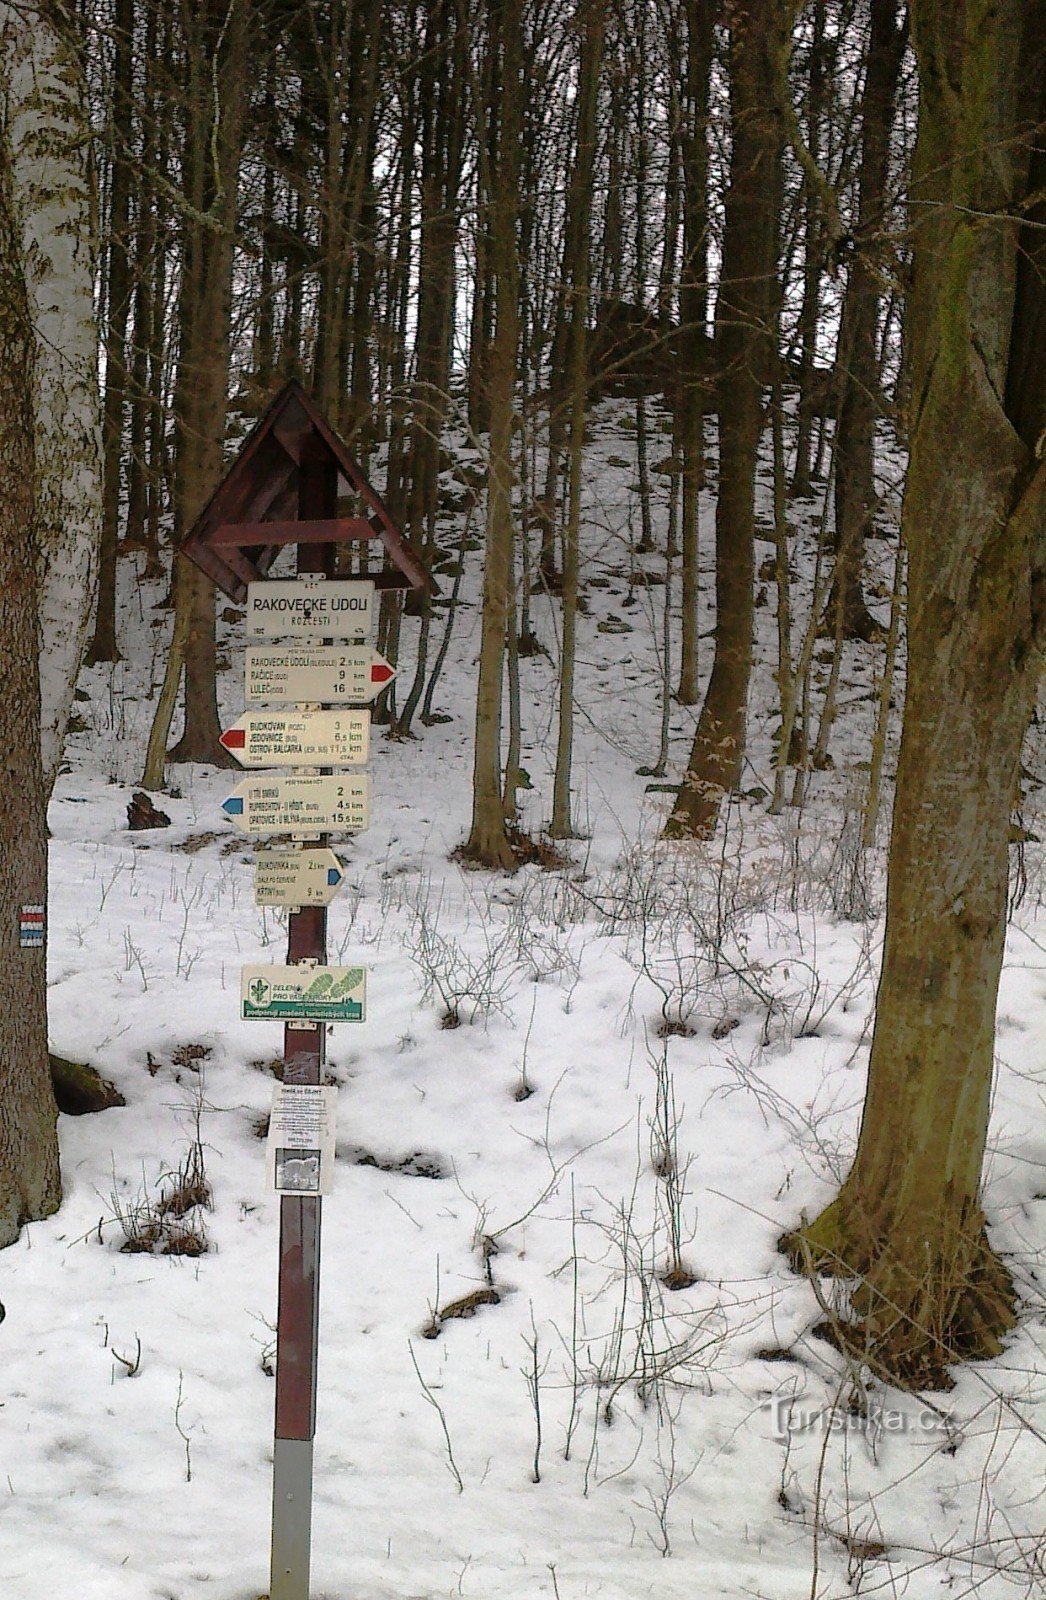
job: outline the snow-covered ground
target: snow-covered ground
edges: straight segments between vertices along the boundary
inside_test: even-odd
[[[1046,1234],[1043,1096],[1046,949],[1039,847],[1031,843],[1002,986],[987,1212],[1026,1296],[1020,1324],[999,1362],[958,1371],[955,1390],[919,1399],[854,1377],[815,1329],[823,1310],[774,1249],[781,1229],[823,1204],[846,1167],[860,1113],[881,934],[883,855],[856,846],[881,646],[848,646],[830,771],[814,775],[803,811],[769,817],[775,628],[772,582],[762,605],[748,784],[714,848],[656,845],[668,796],[636,771],[657,757],[662,585],[629,585],[628,526],[638,522],[633,441],[621,402],[596,413],[588,467],[585,616],[580,620],[574,866],[569,872],[464,873],[449,857],[467,832],[480,556],[472,552],[436,708],[450,717],[414,742],[373,741],[373,826],[343,849],[348,883],[331,909],[330,958],[368,968],[368,1022],[331,1030],[329,1072],[338,1089],[338,1180],[324,1217],[313,1574],[315,1600],[753,1598],[1040,1595],[1046,1588],[1046,1379],[1038,1275]],[[285,959],[281,919],[254,907],[250,847],[221,818],[231,774],[175,769],[170,830],[129,833],[124,811],[139,774],[170,615],[124,560],[123,664],[84,673],[77,732],[51,809],[51,1045],[115,1081],[127,1106],[61,1123],[65,1202],[0,1257],[0,1582],[5,1600],[257,1600],[268,1584],[277,1204],[266,1186],[263,1139],[280,1028],[237,1021],[240,964]],[[124,1252],[126,1226],[170,1189],[198,1137],[214,1205],[167,1224],[199,1232],[208,1245],[200,1256]],[[552,662],[540,654],[522,661],[528,828],[547,817],[555,736]],[[242,632],[223,623],[222,707],[230,720],[242,709]],[[808,597],[818,507],[795,507],[797,592]],[[670,778],[688,753],[695,712],[673,706]],[[555,656],[555,608],[535,597],[534,629]],[[702,543],[711,566],[713,490],[702,496]],[[871,555],[886,585],[894,546],[884,538]],[[471,1317],[435,1314],[484,1289]],[[654,475],[660,540],[669,477]]]

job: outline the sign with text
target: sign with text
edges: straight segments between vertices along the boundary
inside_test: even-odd
[[[344,878],[342,863],[330,849],[303,849],[295,852],[268,851],[255,856],[255,899],[258,906],[279,907],[327,906],[338,893]]]
[[[248,584],[246,612],[247,633],[250,637],[364,640],[371,636],[375,586],[372,581],[316,578],[311,576],[303,579],[269,580]]]
[[[277,1192],[292,1194],[328,1194],[332,1192],[336,1131],[336,1089],[330,1086],[278,1084],[274,1090],[267,1145],[270,1181]]]
[[[249,701],[284,703],[311,702],[346,704],[367,703],[375,699],[396,675],[394,668],[374,649],[343,646],[272,646],[249,648],[246,653],[245,669],[246,697]]]
[[[265,836],[279,833],[320,834],[326,832],[358,833],[369,826],[370,778],[351,774],[309,775],[257,775],[243,780],[223,804],[224,813],[239,831]]]
[[[368,760],[370,712],[361,710],[252,711],[245,714],[220,735],[220,742],[243,767],[326,765],[362,765]]]
[[[241,1020],[265,1020],[291,1022],[363,1022],[365,1014],[366,969],[358,967],[323,966],[302,963],[287,965],[249,965],[241,969]]]

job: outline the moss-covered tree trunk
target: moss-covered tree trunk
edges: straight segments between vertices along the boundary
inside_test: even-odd
[[[1040,218],[1018,227],[1026,198],[1042,190],[1042,153],[1029,164],[1031,122],[1042,119],[1046,4],[913,0],[911,19],[920,72],[921,118],[911,203],[916,265],[908,328],[912,367],[911,451],[903,527],[909,550],[908,684],[891,841],[886,936],[867,1091],[856,1161],[836,1201],[788,1242],[796,1259],[859,1277],[852,1338],[903,1379],[932,1383],[950,1359],[994,1351],[1013,1314],[1010,1277],[987,1243],[980,1189],[993,1071],[994,1020],[1005,927],[1008,825],[1039,668],[1046,596],[1046,464],[1035,451],[1046,416],[1041,375],[1046,368],[1046,300]]]

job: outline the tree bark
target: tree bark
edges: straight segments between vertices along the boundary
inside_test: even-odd
[[[815,360],[822,266],[821,253],[822,222],[819,197],[808,174],[804,174],[804,220],[803,297],[798,320],[799,358],[798,426],[795,464],[790,493],[796,498],[809,497],[812,492],[811,465],[810,457],[816,401],[815,386]],[[813,161],[819,164],[821,157],[821,121],[824,109],[825,87],[825,0],[814,0],[807,98],[807,120],[806,143]]]
[[[842,637],[871,640],[880,633],[863,597],[861,554],[877,501],[874,479],[876,425],[880,411],[877,337],[881,290],[882,231],[896,90],[908,32],[897,20],[898,0],[871,0],[871,23],[861,106],[862,123],[858,205],[854,253],[848,277],[839,337],[835,488],[836,566],[828,610],[829,628],[836,610],[842,608]]]
[[[101,447],[97,369],[98,333],[93,300],[97,235],[88,167],[88,116],[76,42],[53,30],[43,18],[2,7],[8,102],[8,136],[14,164],[14,196],[21,229],[25,278],[36,341],[33,366],[37,490],[35,551],[37,559],[42,750],[45,789],[50,794],[62,759],[67,724],[93,604],[101,518]]]
[[[699,496],[704,484],[704,395],[708,376],[702,354],[705,347],[707,310],[708,172],[707,130],[709,85],[713,53],[715,9],[707,0],[686,0],[687,36],[686,126],[683,138],[684,204],[683,268],[679,291],[681,332],[685,356],[680,382],[680,430],[682,441],[683,471],[681,519],[682,572],[682,610],[680,667],[676,698],[683,705],[698,703]]]
[[[24,906],[47,906],[46,794],[42,762],[35,524],[36,516],[33,383],[34,335],[23,267],[20,231],[15,211],[11,147],[6,117],[0,131],[0,668],[5,686],[0,705],[0,945],[0,1248],[15,1241],[24,1222],[47,1216],[56,1210],[61,1198],[55,1107],[48,1064],[45,948],[20,948],[19,916]]]
[[[490,438],[483,604],[475,731],[472,827],[462,855],[483,866],[514,870],[518,864],[507,833],[501,755],[504,662],[507,630],[516,623],[513,592],[514,527],[512,498],[515,476],[512,449],[519,329],[519,267],[517,237],[520,169],[522,28],[520,0],[501,0],[492,47],[499,57],[499,108],[490,107],[491,120],[496,119],[496,138],[484,186],[490,215],[488,245],[493,273],[495,331],[488,358],[487,394],[490,422]]]
[[[606,26],[605,8],[598,0],[585,0],[581,17],[582,41],[578,86],[577,142],[568,207],[574,236],[569,240],[570,284],[568,351],[569,399],[569,491],[568,514],[563,536],[562,613],[558,732],[550,835],[559,838],[572,838],[571,789],[577,603],[579,576],[579,541],[582,459],[585,425],[588,370],[587,356],[592,194],[597,128],[598,95]]]
[[[448,400],[464,132],[467,31],[451,0],[441,0],[430,8],[425,50],[421,65],[420,106],[423,135],[421,243],[411,446],[411,476],[407,504],[407,532],[428,560],[434,554],[441,436]],[[412,720],[424,690],[431,611],[427,594],[419,594],[420,620],[415,674],[394,730],[399,738],[410,736]]]
[[[134,0],[117,0],[113,25],[115,42],[111,111],[110,198],[106,283],[103,510],[96,620],[89,655],[90,663],[119,661],[120,657],[116,635],[116,583],[127,385],[126,362],[126,337],[130,298],[130,237]]]
[[[858,1322],[843,1335],[901,1380],[921,1385],[945,1381],[947,1364],[965,1356],[996,1353],[1014,1314],[1010,1276],[987,1242],[980,1186],[993,1074],[994,1021],[1005,928],[1010,810],[1016,795],[1022,741],[1033,705],[1046,620],[1046,462],[1035,455],[1045,417],[1041,376],[1046,360],[1046,296],[1039,214],[1018,227],[1027,199],[1043,192],[1041,147],[1028,167],[1033,124],[1044,117],[1046,5],[912,1],[911,17],[921,88],[920,126],[913,179],[914,279],[909,317],[913,404],[903,527],[909,552],[908,683],[894,808],[884,953],[866,1097],[856,1160],[835,1202],[786,1241],[795,1260],[862,1278],[853,1303]]]
[[[762,418],[762,390],[771,366],[777,226],[778,174],[785,133],[774,90],[776,63],[787,46],[790,8],[785,0],[741,0],[728,6],[732,153],[724,232],[722,272],[716,315],[720,465],[720,480],[716,514],[716,622],[713,666],[688,765],[665,830],[666,838],[709,837],[714,831],[723,795],[736,786],[742,768],[752,647],[754,559],[754,485]]]
[[[186,43],[190,62],[189,102],[195,113],[186,136],[187,211],[179,304],[180,345],[175,400],[176,446],[175,511],[176,543],[189,530],[216,484],[223,467],[231,326],[232,275],[238,202],[238,181],[246,97],[249,0],[216,0],[190,21]],[[233,766],[221,745],[216,693],[214,591],[212,582],[196,569],[180,563],[175,605],[188,615],[185,628],[184,731],[168,759]],[[218,51],[217,91],[214,95],[212,53]]]

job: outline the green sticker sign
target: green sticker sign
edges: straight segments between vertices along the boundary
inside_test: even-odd
[[[362,1022],[365,1017],[366,971],[358,967],[315,966],[303,964],[286,966],[270,965],[247,966],[241,969],[241,1019],[295,1022]]]

